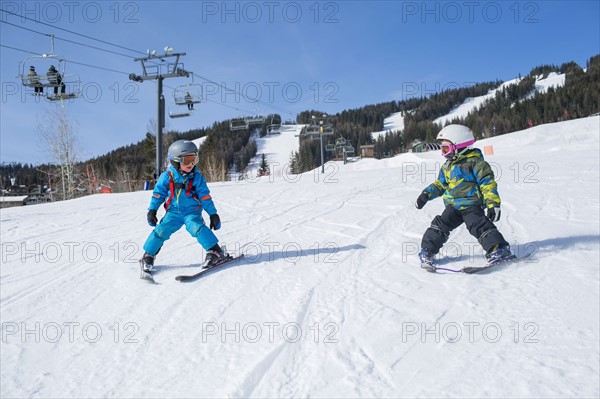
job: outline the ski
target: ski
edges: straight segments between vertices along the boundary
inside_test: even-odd
[[[180,275],[175,278],[176,280],[181,282],[193,280],[198,278],[209,271],[229,263],[236,260],[243,258],[244,254],[238,255],[240,256],[234,257],[230,256],[230,255],[217,263],[209,267],[204,267],[197,273],[190,275]]]
[[[144,271],[143,264],[143,260],[141,259],[139,260],[140,268],[140,279],[145,280],[151,283],[156,284],[157,284],[152,275],[151,272]]]
[[[423,262],[421,264],[421,268],[429,272],[434,273],[436,272],[437,268],[433,263],[429,263]]]
[[[530,253],[523,256],[518,257],[514,254],[504,259],[491,263],[486,264],[482,266],[467,267],[460,269],[452,269],[443,267],[439,267],[434,264],[421,263],[421,268],[429,272],[434,273],[438,271],[444,271],[456,273],[462,273],[471,274],[478,273],[484,271],[488,271],[496,267],[513,263],[519,262],[527,258],[532,254]]]
[[[479,267],[466,267],[461,270],[463,272],[469,274],[477,273],[491,269],[501,265],[504,265],[515,262],[520,259],[514,254],[506,258],[499,260],[495,262],[486,264],[486,265]]]

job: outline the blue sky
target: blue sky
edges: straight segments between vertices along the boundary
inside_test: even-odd
[[[52,160],[39,143],[38,126],[46,111],[58,105],[34,98],[18,83],[19,63],[35,63],[27,52],[46,53],[50,48],[50,38],[32,31],[56,35],[55,52],[67,60],[67,74],[77,74],[82,83],[83,97],[63,104],[76,127],[78,156],[84,160],[143,139],[149,122],[156,119],[156,83],[150,80],[138,85],[128,80],[128,73],[141,73],[140,63],[132,61],[148,49],[161,53],[166,45],[187,54],[182,60],[186,69],[195,73],[194,89],[202,87],[207,99],[189,118],[167,119],[167,130],[184,131],[193,128],[210,126],[213,122],[251,113],[267,114],[277,112],[287,119],[304,110],[315,109],[332,113],[369,104],[427,95],[443,89],[468,86],[476,82],[511,79],[541,64],[558,64],[574,61],[583,66],[590,57],[600,52],[600,1],[372,1],[122,1],[55,1],[44,2],[2,1],[0,8],[29,18],[0,12],[0,58],[2,90],[0,117],[0,162],[46,162]],[[165,79],[167,111],[182,111],[173,101],[172,88],[186,88],[191,79]],[[221,83],[259,101],[248,101],[212,83]],[[101,51],[87,46],[100,47],[123,55]]]

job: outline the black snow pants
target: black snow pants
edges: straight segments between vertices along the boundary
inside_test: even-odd
[[[425,232],[422,240],[421,247],[433,254],[437,254],[448,239],[450,232],[458,227],[464,222],[468,230],[479,242],[488,254],[496,244],[509,245],[493,223],[485,216],[484,211],[481,207],[471,207],[460,211],[448,204],[441,215],[436,216],[433,220],[430,227]]]

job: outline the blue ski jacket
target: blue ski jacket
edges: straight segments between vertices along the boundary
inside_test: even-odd
[[[148,210],[157,210],[164,202],[168,212],[180,213],[184,215],[194,213],[200,214],[202,210],[206,211],[209,215],[217,214],[217,210],[213,202],[204,176],[198,171],[197,166],[188,174],[183,174],[171,165],[168,169],[161,174],[155,186]]]

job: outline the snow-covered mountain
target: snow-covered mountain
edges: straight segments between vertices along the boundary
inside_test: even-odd
[[[455,118],[465,118],[470,112],[474,112],[481,107],[485,107],[486,103],[495,97],[497,93],[512,85],[518,84],[523,78],[516,78],[503,83],[497,88],[489,91],[484,96],[473,97],[465,99],[464,102],[453,109],[446,115],[436,118],[433,122],[441,126],[443,126],[451,121]],[[546,75],[539,75],[535,77],[536,80],[534,90],[525,98],[531,98],[538,94],[543,94],[547,92],[549,88],[553,87],[555,88],[564,86],[565,82],[566,74],[559,74],[554,71]],[[404,118],[403,113],[399,112],[391,115],[384,119],[384,130],[372,133],[374,141],[381,135],[385,136],[385,134],[391,131],[400,131],[404,129]]]
[[[299,151],[299,140],[298,136],[306,125],[282,125],[277,134],[269,135],[262,138],[256,138],[257,150],[257,154],[252,160],[247,167],[246,172],[249,178],[256,177],[262,159],[262,155],[264,154],[270,170],[271,174],[281,177],[284,174],[289,173],[289,168],[290,158],[293,152]]]
[[[496,172],[502,203],[502,218],[498,226],[517,254],[534,253],[528,260],[483,275],[431,274],[420,270],[416,256],[422,234],[443,207],[440,199],[418,211],[413,204],[421,189],[434,180],[443,159],[439,153],[407,154],[383,160],[366,159],[351,164],[327,163],[324,174],[315,171],[296,176],[281,174],[252,180],[209,184],[223,222],[217,234],[232,252],[244,252],[247,257],[188,284],[176,282],[174,276],[194,271],[205,254],[184,229],[174,234],[157,257],[156,286],[140,280],[137,260],[142,254],[141,246],[151,229],[145,221],[150,192],[96,195],[69,201],[1,210],[0,318],[2,323],[0,397],[13,397],[598,397],[600,393],[600,280],[599,276],[600,246],[600,116],[546,125],[477,142],[476,147],[493,146],[494,155],[486,157]],[[440,260],[450,267],[483,264],[480,247],[462,226],[452,234]],[[266,138],[262,151],[288,158],[284,135]]]
[[[398,131],[402,131],[404,128],[404,115],[402,112],[398,112],[391,115],[384,119],[384,127],[382,131],[374,132],[372,134],[373,139],[376,140],[381,135],[385,136],[385,134],[391,131],[397,132]]]

